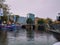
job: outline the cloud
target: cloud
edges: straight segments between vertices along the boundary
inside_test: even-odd
[[[26,16],[27,13],[31,12],[35,14],[36,16],[41,17],[45,17],[43,18],[49,17],[53,19],[56,19],[57,13],[58,12],[60,12],[60,4],[59,6],[60,2],[59,0],[6,0],[7,5],[8,4],[11,9],[10,11],[14,13],[14,14],[18,14],[22,16]]]

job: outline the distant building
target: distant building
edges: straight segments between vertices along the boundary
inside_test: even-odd
[[[31,18],[34,22],[35,18],[35,14],[29,13],[27,14],[27,18]]]
[[[36,17],[35,18],[35,24],[38,24],[38,20],[40,20],[40,18]]]
[[[11,22],[17,23],[19,20],[19,15],[8,15],[8,21],[13,21]]]
[[[57,20],[58,21],[60,21],[60,13],[58,13]]]
[[[60,21],[60,16],[57,16],[57,21]]]
[[[26,22],[27,18],[25,17],[19,17],[18,23],[22,24],[26,24]]]

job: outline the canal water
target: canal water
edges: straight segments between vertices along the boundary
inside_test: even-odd
[[[32,30],[20,29],[22,30],[12,31],[0,31],[0,45],[52,45],[57,42],[58,42],[58,38],[57,40],[53,33],[42,31],[36,31]]]

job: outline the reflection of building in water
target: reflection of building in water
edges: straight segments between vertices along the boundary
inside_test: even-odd
[[[7,32],[4,32],[0,31],[0,45],[7,45]]]
[[[5,0],[0,0],[0,20],[2,20],[2,23],[7,23],[7,19],[8,19],[7,15],[9,14],[9,8],[7,4],[6,5]]]
[[[34,31],[33,30],[29,30],[29,29],[25,32],[27,32],[27,37],[28,41],[30,41],[34,40]]]
[[[19,31],[20,30],[15,30],[14,35],[14,37],[18,37]]]

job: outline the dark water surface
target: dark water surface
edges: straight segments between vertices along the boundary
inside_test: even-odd
[[[53,35],[54,34],[49,32],[47,33],[48,32],[39,31],[29,30],[21,29],[21,30],[9,32],[10,31],[6,32],[0,31],[0,45],[52,45],[58,41],[59,40],[55,38],[57,37]]]

